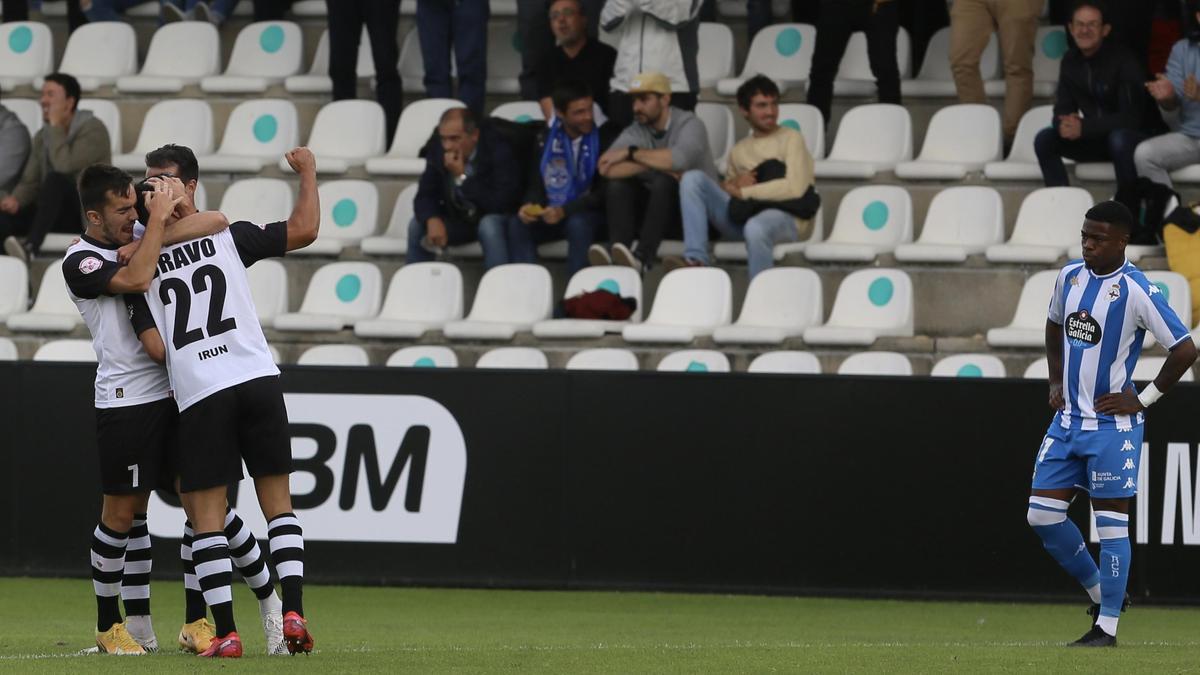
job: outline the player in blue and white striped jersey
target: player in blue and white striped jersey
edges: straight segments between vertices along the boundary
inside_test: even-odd
[[[1123,607],[1131,554],[1128,532],[1129,501],[1136,493],[1144,417],[1142,412],[1168,390],[1195,361],[1198,353],[1187,330],[1157,287],[1124,257],[1134,219],[1126,207],[1112,200],[1098,204],[1086,213],[1082,231],[1083,259],[1070,262],[1060,272],[1049,307],[1045,344],[1049,366],[1049,404],[1056,412],[1037,455],[1027,519],[1055,560],[1084,586],[1094,603],[1089,611],[1094,620],[1091,630],[1073,644],[1081,646],[1115,646],[1118,619]],[[1138,395],[1131,377],[1147,330],[1171,352],[1153,383]],[[1100,566],[1089,555],[1081,533],[1066,512],[1077,491],[1089,492],[1101,541]]]

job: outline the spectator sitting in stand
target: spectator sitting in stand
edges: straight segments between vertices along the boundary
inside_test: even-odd
[[[535,68],[538,98],[545,119],[549,120],[556,110],[551,96],[558,85],[567,80],[577,80],[586,83],[600,107],[607,115],[609,82],[612,76],[617,54],[613,48],[587,35],[588,20],[581,0],[553,0],[549,6],[549,18],[556,44],[550,45],[542,54]]]
[[[1170,172],[1200,162],[1200,72],[1200,40],[1194,32],[1192,36],[1178,41],[1172,48],[1165,74],[1159,73],[1155,80],[1144,85],[1157,103],[1165,121],[1173,131],[1141,142],[1135,150],[1134,159],[1138,175],[1160,185],[1172,187]],[[1200,23],[1200,11],[1194,11],[1195,21]],[[1196,8],[1198,3],[1189,2],[1189,7]]]
[[[15,114],[0,103],[0,195],[6,195],[12,191],[21,175],[30,153],[31,143],[29,131]]]

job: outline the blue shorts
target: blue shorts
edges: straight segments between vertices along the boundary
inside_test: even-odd
[[[1136,495],[1144,426],[1138,425],[1127,431],[1112,429],[1089,431],[1063,429],[1055,419],[1048,430],[1037,455],[1031,488],[1047,490],[1076,487],[1088,491],[1093,498],[1126,498]]]

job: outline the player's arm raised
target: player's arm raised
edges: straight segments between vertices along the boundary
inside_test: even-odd
[[[1049,406],[1056,410],[1062,410],[1065,404],[1063,394],[1063,326],[1048,318],[1046,325],[1045,343],[1049,374]]]
[[[307,147],[298,147],[285,154],[286,161],[300,177],[298,197],[293,210],[287,221],[287,237],[286,250],[291,251],[308,246],[317,239],[320,222],[320,208],[316,177],[316,159]]]
[[[166,221],[176,206],[184,197],[172,197],[169,187],[164,183],[157,183],[153,191],[145,193],[145,202],[150,215],[142,241],[142,244],[126,266],[117,271],[109,280],[107,289],[111,294],[124,293],[141,293],[147,290],[154,276],[158,257],[162,247]]]

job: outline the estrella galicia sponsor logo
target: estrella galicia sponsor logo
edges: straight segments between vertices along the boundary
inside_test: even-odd
[[[1101,340],[1101,329],[1098,323],[1087,310],[1082,310],[1068,315],[1065,328],[1068,341],[1073,348],[1084,349],[1096,346]]]

